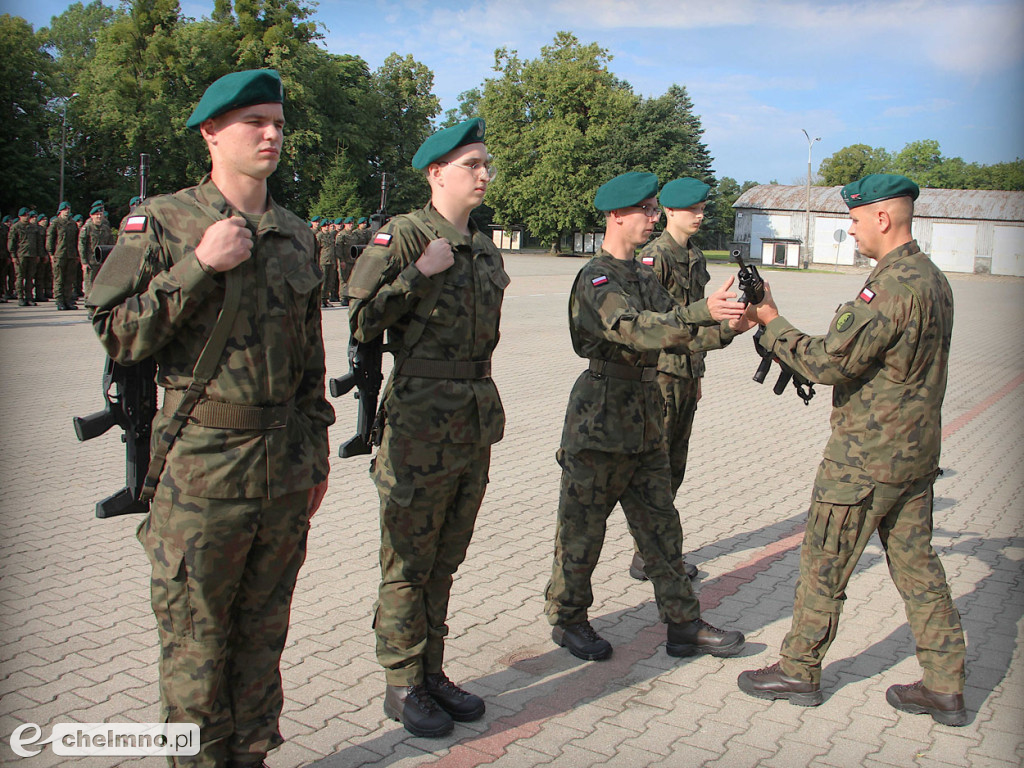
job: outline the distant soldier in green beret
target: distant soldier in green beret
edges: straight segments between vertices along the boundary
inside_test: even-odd
[[[354,243],[365,245],[369,243],[372,237],[373,233],[369,228],[369,221],[367,217],[360,217],[356,222],[354,230],[355,236]]]
[[[61,202],[56,216],[47,231],[47,248],[53,259],[54,296],[57,310],[74,310],[78,308],[75,302],[74,291],[75,270],[78,259],[77,245],[79,232],[77,225],[71,216],[71,206],[66,202]]]
[[[349,299],[347,286],[356,261],[352,254],[352,248],[355,244],[353,234],[353,228],[354,222],[353,217],[342,217],[341,226],[336,238],[336,253],[338,260],[339,286],[339,296],[342,307],[349,307]]]
[[[710,279],[703,253],[691,240],[701,226],[710,189],[709,185],[694,178],[681,178],[665,183],[659,195],[659,204],[665,212],[666,224],[662,234],[644,247],[637,256],[638,261],[653,270],[658,280],[674,299],[685,307],[705,298],[705,288]],[[705,369],[704,359],[707,351],[729,345],[733,335],[725,322],[720,327],[703,327],[698,330],[696,343],[689,354],[662,351],[658,364],[658,380],[665,402],[665,432],[672,476],[671,491],[674,500],[684,479],[689,445],[696,409],[701,396],[701,382]],[[645,579],[643,558],[634,542],[634,556],[629,571],[634,578]],[[699,573],[692,563],[684,562],[688,577],[695,579]]]
[[[96,248],[100,246],[113,245],[115,241],[110,226],[105,217],[105,211],[102,200],[93,203],[90,212],[89,218],[79,232],[78,249],[81,262],[83,266],[84,282],[84,291],[87,298],[91,289],[92,283],[100,267],[100,263],[96,256]]]
[[[320,290],[321,307],[330,308],[329,296],[331,288],[331,283],[336,275],[335,262],[335,237],[332,220],[325,217],[319,222],[320,226],[316,236],[318,244],[318,256],[319,264],[324,275],[324,279]]]
[[[10,230],[11,215],[5,215],[0,223],[0,303],[7,303],[14,291],[14,268],[10,252],[7,245],[7,240]]]
[[[36,219],[36,224],[41,248],[40,257],[37,262],[34,284],[35,298],[36,302],[44,302],[52,298],[53,270],[52,265],[52,256],[47,247],[47,232],[49,224],[49,218],[41,212]]]
[[[38,261],[45,253],[38,226],[34,222],[36,212],[22,206],[18,214],[18,221],[11,226],[7,240],[8,249],[14,260],[16,275],[16,288],[19,306],[34,306],[34,285]]]
[[[325,397],[325,360],[317,289],[323,277],[314,258],[314,239],[306,222],[278,205],[268,193],[267,179],[277,168],[284,138],[283,85],[276,70],[253,70],[226,75],[209,86],[186,125],[201,135],[210,154],[211,171],[197,186],[147,199],[129,215],[116,246],[97,275],[88,302],[95,307],[94,326],[110,356],[125,366],[151,356],[158,365],[157,384],[165,389],[153,426],[153,455],[148,482],[155,482],[151,510],[137,532],[151,563],[152,603],[161,641],[160,682],[163,721],[199,724],[202,742],[199,755],[184,762],[190,766],[262,766],[267,752],[284,742],[278,726],[283,703],[280,662],[288,630],[292,593],[305,556],[310,519],[327,491],[329,427],[335,416]]]
[[[607,518],[620,502],[652,583],[661,621],[667,624],[667,652],[675,657],[702,653],[723,657],[739,653],[746,641],[740,632],[719,630],[701,618],[701,609],[683,565],[681,525],[671,495],[671,473],[664,432],[664,400],[657,380],[659,353],[665,348],[699,350],[701,327],[714,328],[726,339],[753,326],[728,291],[732,278],[708,299],[685,306],[672,299],[651,270],[634,260],[635,249],[647,241],[661,213],[656,200],[658,181],[653,173],[631,172],[616,177],[599,188],[593,205],[605,214],[606,230],[601,250],[580,270],[569,296],[570,333],[575,353],[589,361],[570,392],[558,460],[562,470],[552,575],[545,591],[545,608],[554,642],[585,661],[609,659],[613,647],[590,625],[588,611],[593,602],[592,578],[604,541]]]
[[[791,630],[783,642],[780,661],[764,669],[745,671],[737,679],[740,689],[757,698],[784,699],[802,707],[821,704],[821,664],[837,632],[847,584],[871,536],[877,531],[894,581],[902,597],[924,678],[914,684],[890,686],[885,698],[896,709],[915,714],[930,714],[937,723],[964,726],[965,643],[959,615],[953,602],[941,563],[931,543],[933,520],[933,483],[938,471],[941,437],[941,408],[945,392],[953,317],[953,296],[946,278],[912,238],[912,218],[919,187],[903,175],[873,174],[843,187],[841,194],[850,211],[850,232],[861,254],[878,263],[855,298],[840,306],[825,336],[804,335],[780,315],[768,286],[764,302],[748,311],[766,329],[760,343],[783,363],[812,382],[833,385],[832,433],[816,476],[802,547]]]
[[[443,670],[447,612],[453,575],[464,559],[487,484],[492,444],[503,438],[505,415],[491,373],[491,356],[496,345],[503,294],[509,282],[501,256],[491,239],[470,220],[470,212],[481,204],[493,175],[483,120],[476,118],[434,133],[414,154],[412,165],[426,174],[432,201],[424,208],[394,219],[375,234],[373,241],[356,263],[349,284],[351,333],[358,342],[371,342],[387,331],[389,343],[397,349],[393,378],[381,399],[386,421],[372,473],[381,499],[381,585],[374,623],[378,657],[387,678],[384,712],[418,736],[441,736],[453,730],[453,720],[470,721],[484,716],[484,700],[452,683]]]

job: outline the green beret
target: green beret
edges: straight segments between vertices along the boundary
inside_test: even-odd
[[[273,103],[283,103],[284,99],[283,85],[278,72],[272,69],[259,69],[232,73],[221,77],[207,88],[186,124],[187,128],[198,132],[202,122],[235,109],[256,104]]]
[[[27,213],[29,217],[34,217],[38,215],[36,211],[34,210],[29,210]]]
[[[64,210],[66,209],[70,209],[70,204],[67,202],[62,202],[59,206],[57,212],[58,214]]]
[[[412,165],[414,169],[422,170],[448,153],[460,146],[484,141],[485,131],[485,121],[481,118],[473,118],[435,133],[424,141],[415,154],[412,160]]]
[[[101,198],[92,202],[92,207],[102,207],[104,206],[104,202]]]
[[[5,224],[9,222],[12,218],[12,216],[10,215],[4,215],[2,221],[0,221],[0,223]]]
[[[90,216],[95,214],[104,212],[104,207],[101,205],[94,205],[90,210]]]
[[[133,207],[138,204],[142,202],[141,197],[137,196],[135,196],[130,199],[129,204],[130,207]]]
[[[341,225],[343,222],[343,218],[339,216],[334,219],[333,222],[336,225]]]
[[[354,223],[354,217],[349,216],[345,218],[343,223],[348,224]]]
[[[315,216],[310,220],[312,224],[313,223],[319,222],[321,219],[321,217],[319,216]]]
[[[356,223],[359,224],[367,223],[368,221],[367,217],[360,217]]]
[[[81,214],[77,214],[72,217],[74,221],[78,222],[82,222],[83,221],[83,217]]]
[[[697,179],[688,177],[671,181],[665,184],[658,198],[660,206],[664,208],[681,209],[689,208],[707,200],[711,186]]]
[[[921,192],[918,185],[905,176],[890,174],[872,174],[844,186],[841,191],[841,196],[849,209],[897,197],[909,196],[912,200],[916,200]]]
[[[26,207],[22,207],[19,209],[18,216],[22,216],[29,215],[30,211],[31,210]]]
[[[646,172],[629,172],[620,175],[605,183],[598,189],[594,199],[594,204],[597,209],[603,211],[610,211],[630,207],[656,195],[658,190],[658,179],[655,174]]]

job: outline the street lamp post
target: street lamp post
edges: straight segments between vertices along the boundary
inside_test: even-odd
[[[809,241],[810,219],[810,192],[812,168],[812,156],[811,152],[813,143],[822,140],[819,136],[812,140],[808,133],[805,129],[801,129],[808,141],[808,159],[806,189],[806,213],[804,247],[803,269],[808,269],[810,262]]]
[[[70,100],[80,95],[76,92],[64,99],[62,114],[62,133],[60,163],[59,188],[58,205],[64,201],[64,176],[65,162],[66,140],[66,121],[67,107]]]

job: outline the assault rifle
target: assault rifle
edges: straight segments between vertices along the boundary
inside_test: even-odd
[[[379,394],[383,382],[382,363],[384,345],[382,336],[370,342],[362,343],[350,340],[348,352],[349,373],[329,380],[330,394],[336,398],[348,393],[355,387],[357,391],[355,397],[358,401],[357,429],[355,435],[339,447],[339,457],[346,458],[370,454],[374,445],[379,443],[381,425],[377,424]]]
[[[773,360],[779,364],[781,370],[773,390],[776,395],[781,395],[790,381],[806,406],[815,395],[813,383],[798,374],[776,357],[759,342],[765,329],[759,328],[753,338],[755,349],[761,360],[752,379],[760,384],[764,382],[770,370]],[[745,263],[740,250],[736,249],[731,252],[732,257],[738,264],[740,268],[737,280],[742,294],[739,300],[745,303],[761,304],[765,297],[764,282],[755,265]]]
[[[103,375],[103,396],[106,404],[103,410],[87,416],[73,418],[74,429],[79,440],[84,441],[100,436],[116,425],[123,430],[122,439],[126,448],[126,486],[116,493],[96,503],[96,517],[103,519],[128,514],[149,512],[149,502],[142,500],[140,496],[149,465],[152,421],[156,411],[156,363],[151,357],[134,365],[124,366],[107,357]]]

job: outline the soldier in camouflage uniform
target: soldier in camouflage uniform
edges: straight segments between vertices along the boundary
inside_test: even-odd
[[[327,308],[332,306],[329,301],[332,280],[336,277],[335,258],[335,234],[333,230],[331,220],[323,219],[320,223],[320,228],[316,235],[319,246],[319,264],[324,275],[324,279],[321,289],[321,306]]]
[[[497,342],[502,296],[509,282],[499,250],[468,216],[482,201],[492,174],[484,139],[484,121],[476,118],[443,130],[428,138],[413,157],[413,167],[424,170],[431,188],[431,204],[406,216],[399,216],[375,235],[373,243],[358,260],[349,285],[351,330],[356,341],[369,342],[388,330],[389,341],[397,345],[396,372],[381,404],[387,421],[371,471],[381,499],[381,581],[374,621],[378,657],[387,678],[384,712],[418,736],[439,736],[451,732],[454,720],[473,721],[484,715],[485,702],[450,682],[443,670],[448,602],[454,574],[464,559],[487,484],[491,445],[503,437],[505,414],[490,372],[490,358]],[[418,340],[411,340],[417,324],[423,328]]]
[[[636,258],[643,264],[651,268],[659,281],[676,301],[686,307],[704,298],[705,288],[710,279],[703,252],[689,240],[699,230],[710,187],[693,177],[672,180],[663,186],[658,200],[666,215],[666,227],[662,234],[643,248]],[[701,394],[701,382],[705,369],[704,359],[707,350],[722,348],[731,341],[732,334],[725,328],[711,326],[698,329],[696,343],[689,354],[677,354],[667,351],[661,353],[658,364],[658,380],[665,402],[664,426],[671,471],[671,492],[674,500],[684,479],[690,438],[695,414]],[[629,571],[634,578],[645,579],[644,562],[634,541],[634,555]],[[684,560],[684,567],[691,580],[699,575],[696,567]]]
[[[200,724],[202,744],[197,757],[176,757],[174,765],[240,767],[262,765],[266,753],[283,742],[278,725],[283,699],[279,662],[287,636],[292,591],[305,556],[309,521],[327,490],[328,428],[335,416],[325,397],[325,365],[317,287],[323,278],[313,257],[314,239],[305,222],[272,201],[265,180],[277,167],[283,136],[283,88],[274,69],[227,74],[208,88],[186,125],[202,134],[211,155],[211,173],[195,187],[146,200],[128,218],[118,244],[98,273],[88,303],[95,306],[94,325],[110,357],[125,365],[153,356],[158,364],[157,382],[166,392],[153,424],[154,456],[182,402],[223,307],[231,322],[218,367],[167,453],[149,514],[137,532],[152,565],[152,603],[161,639],[160,686],[165,720]]]
[[[38,226],[30,221],[36,212],[24,207],[19,210],[19,219],[11,226],[7,240],[8,249],[14,260],[16,276],[16,288],[19,306],[34,306],[34,283],[38,260],[44,253],[43,244],[39,236]]]
[[[93,281],[100,266],[95,254],[96,248],[103,245],[114,245],[114,239],[110,226],[105,217],[105,210],[101,201],[97,201],[91,206],[89,219],[80,230],[78,244],[79,254],[83,268],[85,296],[88,298]]]
[[[44,214],[40,214],[35,221],[38,231],[40,246],[40,257],[37,262],[34,284],[35,300],[39,302],[46,302],[52,295],[53,272],[52,267],[52,255],[47,248],[47,232],[49,224],[49,218]]]
[[[74,291],[75,270],[78,259],[77,243],[79,232],[78,227],[71,217],[71,208],[67,202],[62,202],[47,232],[47,250],[53,255],[54,293],[57,310],[76,310]]]
[[[351,248],[355,243],[352,235],[353,217],[347,217],[342,220],[342,228],[336,236],[336,253],[338,258],[339,288],[339,294],[341,305],[345,307],[349,306],[348,283],[356,261],[351,254]]]
[[[607,518],[617,503],[621,503],[631,533],[642,553],[654,589],[661,621],[668,625],[666,651],[675,657],[704,653],[722,657],[737,654],[745,643],[742,633],[717,629],[701,619],[700,606],[683,567],[681,526],[670,492],[671,476],[664,432],[663,398],[656,379],[659,352],[668,347],[683,353],[698,348],[699,325],[717,329],[724,341],[752,326],[728,291],[732,278],[708,299],[683,307],[669,295],[649,268],[633,260],[635,249],[648,239],[660,214],[655,201],[658,183],[655,174],[632,172],[614,178],[599,189],[593,204],[606,215],[606,233],[601,251],[581,269],[569,297],[570,332],[576,354],[589,360],[589,368],[578,377],[569,398],[558,460],[562,471],[552,575],[544,594],[554,642],[581,659],[602,660],[612,655],[612,646],[589,625],[588,610],[593,603],[592,578],[604,540]]]
[[[9,224],[11,219],[10,215],[5,215],[0,223],[0,303],[7,303],[9,295],[14,292],[14,269],[7,243],[7,239],[10,231]]]
[[[779,315],[769,290],[763,303],[750,311],[765,328],[762,344],[791,369],[813,382],[833,385],[832,433],[815,481],[803,545],[791,630],[783,642],[780,661],[766,669],[743,672],[738,687],[753,696],[807,706],[821,704],[820,666],[836,633],[848,581],[872,534],[877,530],[915,638],[924,680],[888,688],[887,699],[894,708],[917,714],[926,713],[947,726],[967,723],[963,697],[965,644],[957,609],[952,601],[942,565],[931,544],[933,517],[933,482],[938,470],[941,435],[941,407],[945,391],[953,316],[953,294],[943,274],[919,248],[911,233],[913,202],[920,193],[916,184],[902,176],[874,173],[842,189],[853,222],[849,231],[861,253],[878,263],[855,299],[840,306],[825,337],[804,335]]]

